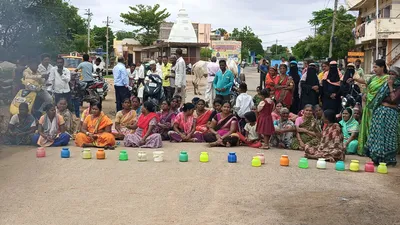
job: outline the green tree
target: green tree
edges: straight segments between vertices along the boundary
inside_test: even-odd
[[[283,57],[288,58],[289,55],[287,50],[287,46],[285,46],[273,44],[272,46],[268,47],[267,48],[268,51],[271,58],[274,59],[281,59]]]
[[[234,29],[231,34],[230,38],[233,40],[241,41],[242,42],[241,55],[242,59],[247,59],[249,56],[249,51],[251,52],[255,52],[256,56],[257,55],[261,54],[262,56],[264,54],[264,50],[262,46],[262,40],[257,37],[254,33],[250,27],[246,26],[241,30],[237,29],[239,28],[234,28]]]
[[[133,32],[137,33],[137,39],[142,45],[146,46],[150,45],[157,40],[160,29],[160,26],[163,21],[170,16],[166,9],[159,10],[161,5],[157,4],[153,6],[138,4],[138,5],[130,7],[131,12],[125,13],[121,13],[121,21],[128,25],[131,25],[139,28]]]
[[[317,27],[316,37],[309,37],[304,40],[299,41],[292,49],[293,53],[298,59],[302,59],[310,57],[317,59],[327,58],[329,53],[330,38],[333,18],[333,10],[328,8],[318,11],[312,12],[313,18],[309,22],[310,25]],[[356,18],[352,15],[347,13],[346,9],[342,6],[340,6],[337,11],[336,26],[334,34],[334,38],[332,56],[334,58],[344,58],[347,54],[348,50],[354,48],[354,38],[352,34],[352,31],[354,24]]]
[[[207,48],[201,48],[200,51],[200,55],[201,59],[205,60],[209,60],[207,59],[211,58],[212,54],[212,50],[206,47]]]
[[[133,32],[121,31],[117,31],[115,35],[117,40],[122,40],[126,38],[134,38],[135,36]]]
[[[106,44],[107,40],[106,37],[107,31],[107,27],[100,27],[94,26],[94,27],[91,31],[91,36],[93,36],[95,49],[96,48],[102,48],[104,52],[106,49]],[[113,45],[114,35],[110,27],[109,30],[109,43],[108,41],[109,47],[109,52],[107,53],[111,53],[113,49]]]
[[[36,56],[45,52],[51,54],[54,58],[58,54],[72,51],[72,49],[75,34],[83,34],[86,30],[84,20],[78,14],[78,9],[61,0],[5,0],[0,1],[0,59],[8,60],[17,58],[22,55],[31,56]]]

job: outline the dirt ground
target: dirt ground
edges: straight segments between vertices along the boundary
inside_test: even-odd
[[[119,151],[126,148],[120,146],[114,151],[107,151],[105,160],[85,160],[80,157],[81,149],[70,146],[72,158],[60,159],[60,148],[48,148],[46,158],[35,158],[35,148],[0,146],[0,224],[136,224],[140,225],[155,224],[202,224],[229,225],[272,224],[286,225],[327,224],[337,225],[360,224],[367,225],[386,224],[391,225],[400,224],[400,168],[389,168],[389,174],[354,172],[339,172],[334,170],[334,164],[328,164],[327,170],[319,170],[315,168],[316,161],[310,160],[310,169],[298,169],[297,162],[303,156],[300,151],[271,149],[267,151],[242,147],[210,149],[206,144],[180,144],[164,142],[164,162],[157,163],[152,161],[152,150],[148,149],[148,162],[137,162],[136,157],[138,149],[127,149],[130,159],[124,162],[118,161]],[[252,156],[261,151],[265,153],[267,163],[259,168],[250,167]],[[104,111],[109,114],[116,113],[112,91],[104,105]],[[257,85],[258,75],[251,70],[247,77],[250,89],[254,90]],[[291,161],[290,167],[279,167],[279,159],[282,154],[288,154]],[[227,164],[227,153],[234,150],[238,156],[238,164]],[[179,163],[178,157],[181,150],[189,151],[189,163]],[[209,151],[210,163],[199,163],[199,157],[201,151]],[[346,160],[347,167],[351,159],[360,159],[361,169],[368,159],[350,155]],[[190,85],[188,89],[190,100],[194,92]],[[199,89],[204,92],[204,85]],[[96,149],[91,149],[94,156]]]

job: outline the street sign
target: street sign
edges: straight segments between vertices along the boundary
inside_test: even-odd
[[[364,55],[364,52],[348,52],[348,56],[351,57],[364,57],[365,53]]]
[[[362,64],[364,62],[364,58],[349,57],[348,59],[347,57],[347,63],[354,63],[357,59],[361,60]]]

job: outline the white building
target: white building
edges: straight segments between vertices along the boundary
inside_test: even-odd
[[[389,67],[393,65],[400,67],[400,0],[379,0],[378,6],[379,6],[378,20],[376,16],[376,0],[346,0],[350,11],[358,11],[359,15],[356,22],[356,26],[353,32],[355,36],[355,43],[357,47],[357,50],[365,52],[364,61],[364,69],[367,74],[372,71],[373,62],[376,60],[376,35],[378,35],[379,41],[378,40],[379,46],[378,52],[379,54],[379,58],[385,59]],[[378,32],[376,32],[376,25],[378,22]]]

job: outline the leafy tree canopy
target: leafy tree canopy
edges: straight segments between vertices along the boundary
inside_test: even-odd
[[[105,50],[106,52],[106,44],[107,40],[106,37],[107,31],[107,27],[100,27],[94,26],[94,27],[91,31],[91,36],[93,36],[94,44],[95,48],[102,48],[104,52]],[[114,35],[110,27],[109,30],[109,52],[107,53],[111,53],[113,49],[113,43]]]
[[[117,40],[122,40],[126,38],[134,38],[135,36],[133,32],[121,31],[117,31],[115,35]]]
[[[135,6],[130,6],[130,12],[126,13],[121,13],[122,22],[128,25],[131,25],[139,28],[134,31],[134,32],[138,33],[136,38],[142,45],[147,46],[151,45],[155,41],[157,40],[160,29],[161,23],[171,15],[167,11],[167,9],[160,10],[160,5],[156,4],[153,6],[139,4]]]
[[[260,55],[264,55],[264,50],[262,44],[262,40],[257,37],[254,33],[250,27],[246,26],[241,30],[237,29],[239,28],[234,28],[234,29],[231,34],[231,39],[234,40],[240,41],[242,42],[241,55],[242,59],[247,59],[249,56],[249,51],[252,52],[254,51],[256,55],[262,54]]]

